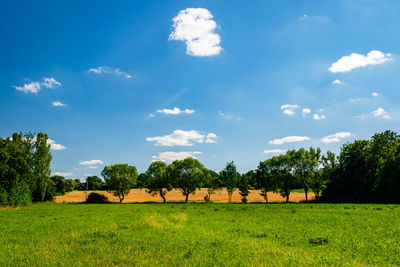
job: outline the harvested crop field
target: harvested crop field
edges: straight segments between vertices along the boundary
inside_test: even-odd
[[[113,202],[119,202],[119,199],[110,193],[103,191],[88,191],[88,193],[84,191],[74,191],[61,196],[57,196],[55,200],[57,202],[84,202],[87,194],[94,192],[107,196],[108,199]],[[126,203],[141,202],[162,202],[161,197],[157,195],[155,196],[149,194],[143,189],[132,189],[130,193],[125,198],[123,202]],[[178,202],[185,201],[185,198],[179,190],[172,190],[167,193],[166,197],[167,201]],[[211,201],[218,203],[223,203],[228,202],[228,195],[226,190],[220,190],[211,196]],[[260,190],[250,190],[250,194],[248,197],[248,203],[254,203],[265,202],[264,198],[260,194]],[[204,202],[204,198],[207,193],[207,189],[204,188],[195,192],[197,194],[189,196],[189,201],[194,202]],[[283,202],[286,200],[279,193],[268,192],[268,202]],[[305,200],[305,194],[294,192],[290,194],[289,202],[299,202]],[[238,190],[233,193],[232,200],[234,202],[241,202],[241,197]],[[309,193],[308,196],[309,200],[316,198],[313,193]]]

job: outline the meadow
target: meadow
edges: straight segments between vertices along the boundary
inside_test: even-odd
[[[400,205],[354,204],[200,204],[193,203],[143,204],[110,204],[44,203],[22,208],[0,208],[0,266],[16,266],[20,265],[39,266],[115,266],[120,265],[129,266],[138,265],[153,266],[158,265],[181,266],[188,265],[211,266],[234,266],[265,265],[269,266],[304,265],[324,265],[393,266],[400,265]]]

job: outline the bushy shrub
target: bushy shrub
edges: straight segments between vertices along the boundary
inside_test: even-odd
[[[107,197],[101,194],[96,193],[92,192],[93,193],[90,193],[86,201],[86,203],[98,203],[96,204],[108,203],[109,201]]]

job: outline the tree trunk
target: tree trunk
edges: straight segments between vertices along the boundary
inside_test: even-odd
[[[122,192],[122,198],[121,195],[119,195],[120,203],[124,200],[124,194]]]
[[[289,194],[287,194],[286,197],[286,203],[290,202],[289,201]]]
[[[232,201],[232,196],[233,192],[228,191],[228,202],[231,203]]]
[[[308,189],[305,189],[305,194],[306,202],[308,202]]]
[[[166,203],[166,199],[164,195],[162,190],[160,190],[160,196],[162,197],[163,201],[163,203]]]
[[[188,199],[189,193],[186,194],[185,202],[188,203]]]

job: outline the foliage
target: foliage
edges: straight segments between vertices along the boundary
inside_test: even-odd
[[[37,201],[51,200],[54,195],[53,184],[49,177],[50,175],[50,164],[51,160],[50,145],[46,143],[48,139],[47,134],[39,133],[35,136],[31,133],[24,134],[15,132],[12,136],[4,139],[0,137],[0,190],[1,194],[0,201],[0,205],[22,206]]]
[[[103,181],[102,179],[97,176],[88,176],[87,178],[86,176],[87,190],[104,190],[106,189],[106,185]]]
[[[207,203],[211,203],[212,202],[211,195],[215,193],[217,190],[221,189],[221,181],[220,181],[218,173],[217,173],[214,171],[208,169],[204,169],[204,176],[203,183],[204,181],[203,187],[207,188],[207,194],[204,199]]]
[[[170,177],[167,172],[167,164],[162,161],[153,161],[146,172],[146,181],[144,185],[147,189],[147,193],[154,195],[159,195],[163,199],[163,203],[166,203],[166,199],[165,197],[166,193],[172,189],[171,180],[170,182]]]
[[[239,193],[242,197],[242,203],[247,203],[247,197],[250,193],[249,188],[250,190],[249,177],[249,176],[245,174],[243,174],[242,176],[241,174],[238,184]]]
[[[127,194],[129,194],[130,190],[136,183],[138,175],[137,170],[135,166],[131,166],[127,164],[113,164],[115,165],[105,166],[101,174],[104,178],[107,186],[107,190],[112,193],[119,198],[120,202],[122,202]]]
[[[103,195],[98,193],[93,192],[89,194],[86,200],[86,203],[97,204],[108,203],[109,201],[107,197]]]
[[[168,167],[168,172],[171,177],[173,177],[173,187],[180,189],[182,193],[185,197],[185,201],[188,202],[189,194],[194,194],[196,190],[201,188],[203,184],[204,171],[204,167],[197,159],[191,158],[185,158],[187,159],[173,161]]]
[[[222,184],[223,187],[227,189],[228,194],[229,202],[231,202],[233,193],[237,187],[238,182],[240,178],[240,174],[237,172],[236,167],[233,161],[227,163],[225,168],[220,173],[220,180]]]

